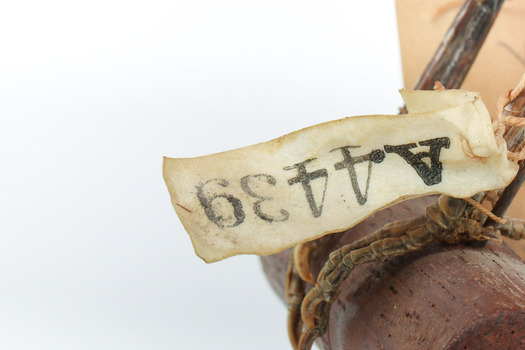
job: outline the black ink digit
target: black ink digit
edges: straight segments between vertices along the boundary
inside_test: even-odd
[[[410,151],[410,149],[417,147],[415,143],[394,146],[386,145],[384,146],[386,153],[395,153],[402,157],[407,163],[411,165],[427,186],[435,185],[442,181],[442,172],[443,168],[442,164],[439,160],[441,149],[444,148],[448,149],[450,146],[450,139],[446,137],[431,139],[419,142],[419,146],[428,146],[430,147],[428,152],[420,152],[415,154]],[[427,157],[430,159],[430,167],[421,159]]]
[[[335,164],[334,166],[336,170],[347,169],[351,182],[353,190],[356,196],[357,201],[361,205],[365,204],[367,200],[370,179],[373,163],[381,163],[385,157],[385,153],[381,150],[378,149],[364,155],[355,157],[351,156],[350,151],[351,148],[358,148],[361,146],[344,146],[330,150],[330,152],[340,150],[343,156],[343,161]],[[363,195],[359,186],[357,175],[355,168],[355,164],[361,163],[367,161],[369,162],[365,190]]]
[[[300,182],[303,188],[312,213],[315,218],[319,217],[322,213],[323,205],[327,186],[328,178],[328,173],[326,169],[321,169],[311,172],[307,172],[306,168],[306,164],[316,159],[314,158],[308,159],[303,162],[295,164],[292,166],[285,167],[284,170],[290,170],[297,169],[298,175],[293,178],[288,180],[288,184],[292,185]],[[313,195],[312,188],[310,182],[313,180],[324,177],[325,181],[323,193],[320,206],[318,206],[315,199]]]
[[[282,215],[281,219],[268,214],[264,213],[261,208],[261,204],[265,201],[269,201],[273,199],[272,197],[267,197],[256,194],[250,187],[250,183],[252,179],[263,179],[271,186],[275,186],[276,180],[273,176],[265,174],[257,174],[255,175],[250,175],[244,176],[241,180],[241,188],[249,195],[253,197],[258,199],[253,205],[253,209],[256,215],[263,220],[270,222],[280,222],[288,220],[289,214],[286,210],[282,209],[278,212]]]
[[[211,182],[215,182],[222,187],[226,187],[229,185],[228,181],[221,179],[214,179],[200,184],[197,188],[197,196],[209,220],[221,228],[238,226],[244,221],[245,217],[242,202],[237,198],[231,195],[225,194],[215,194],[210,195],[204,191],[204,187]],[[214,204],[213,202],[223,197],[232,207],[233,211],[233,218],[231,215],[227,216],[223,215],[226,210],[222,206],[222,202],[220,201]]]

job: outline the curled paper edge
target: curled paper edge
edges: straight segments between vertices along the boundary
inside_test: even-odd
[[[183,196],[188,197],[188,192],[181,196],[178,189],[203,180],[194,175],[214,169],[205,163],[213,164],[218,157],[232,160],[243,156],[249,159],[245,152],[262,153],[258,148],[265,147],[269,148],[266,152],[271,156],[277,155],[288,145],[301,139],[304,135],[317,129],[350,120],[366,118],[372,120],[376,117],[399,119],[404,116],[392,115],[394,116],[371,116],[353,117],[320,124],[291,133],[270,141],[234,150],[196,158],[164,158],[163,167],[163,175],[169,190],[173,205],[185,229],[189,233],[197,255],[207,262],[214,262],[237,254],[253,254],[264,255],[276,253],[305,241],[312,240],[331,233],[343,231],[355,225],[378,211],[410,198],[426,195],[442,193],[454,196],[458,195],[458,191],[430,190],[419,193],[409,193],[401,195],[380,205],[376,205],[367,213],[347,225],[341,225],[305,236],[297,237],[286,242],[267,246],[255,241],[252,247],[243,243],[242,246],[236,247],[229,243],[224,246],[218,243],[207,244],[207,235],[221,230],[210,224],[202,212],[197,220],[188,220],[195,213],[184,205],[188,200],[179,198]],[[511,181],[517,171],[517,166],[506,159],[506,152],[496,140],[491,130],[490,117],[478,93],[460,90],[430,91],[414,91],[400,90],[409,111],[409,115],[421,114],[417,117],[423,118],[443,110],[440,105],[447,109],[470,104],[475,106],[468,111],[476,110],[478,114],[470,116],[467,122],[448,118],[446,123],[452,123],[462,134],[463,140],[470,140],[469,147],[476,163],[482,162],[487,158],[496,156],[500,173],[496,188],[482,188],[476,187],[471,190],[462,187],[461,197],[471,196],[479,192],[505,186]],[[199,209],[199,203],[193,197],[193,208]],[[184,168],[190,164],[196,172]],[[175,173],[184,173],[184,176],[173,177]],[[235,240],[243,239],[241,234]],[[242,172],[242,169],[236,168],[236,171]]]

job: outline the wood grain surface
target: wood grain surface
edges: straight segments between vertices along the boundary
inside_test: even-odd
[[[377,262],[358,266],[342,285],[341,293],[331,309],[330,320],[327,332],[317,343],[325,350],[364,349],[519,349],[525,348],[525,263],[506,245],[489,243],[486,247],[432,245],[418,252],[402,257],[383,258]],[[373,231],[387,223],[420,213],[436,198],[426,197],[404,202],[382,211],[346,232],[323,237],[319,246],[312,255],[311,266],[315,275],[319,272],[330,252],[337,248]],[[263,268],[273,288],[284,301],[285,274],[290,250],[262,258]]]

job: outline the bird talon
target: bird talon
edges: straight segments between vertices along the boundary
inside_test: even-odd
[[[314,242],[305,242],[296,247],[293,252],[293,256],[294,262],[297,272],[301,279],[311,284],[315,284],[314,278],[310,266],[310,256],[315,244]]]

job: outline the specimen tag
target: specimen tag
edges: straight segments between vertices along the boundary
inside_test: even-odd
[[[268,142],[234,150],[196,158],[164,158],[163,173],[174,208],[191,238],[197,255],[207,262],[214,262],[236,254],[271,254],[332,232],[342,231],[356,224],[380,209],[407,198],[434,193],[442,193],[461,198],[471,196],[479,192],[500,188],[508,184],[517,173],[517,165],[507,159],[506,147],[503,139],[496,140],[488,112],[478,93],[460,90],[438,91],[401,91],[409,113],[405,115],[378,115],[350,117],[309,127]]]

